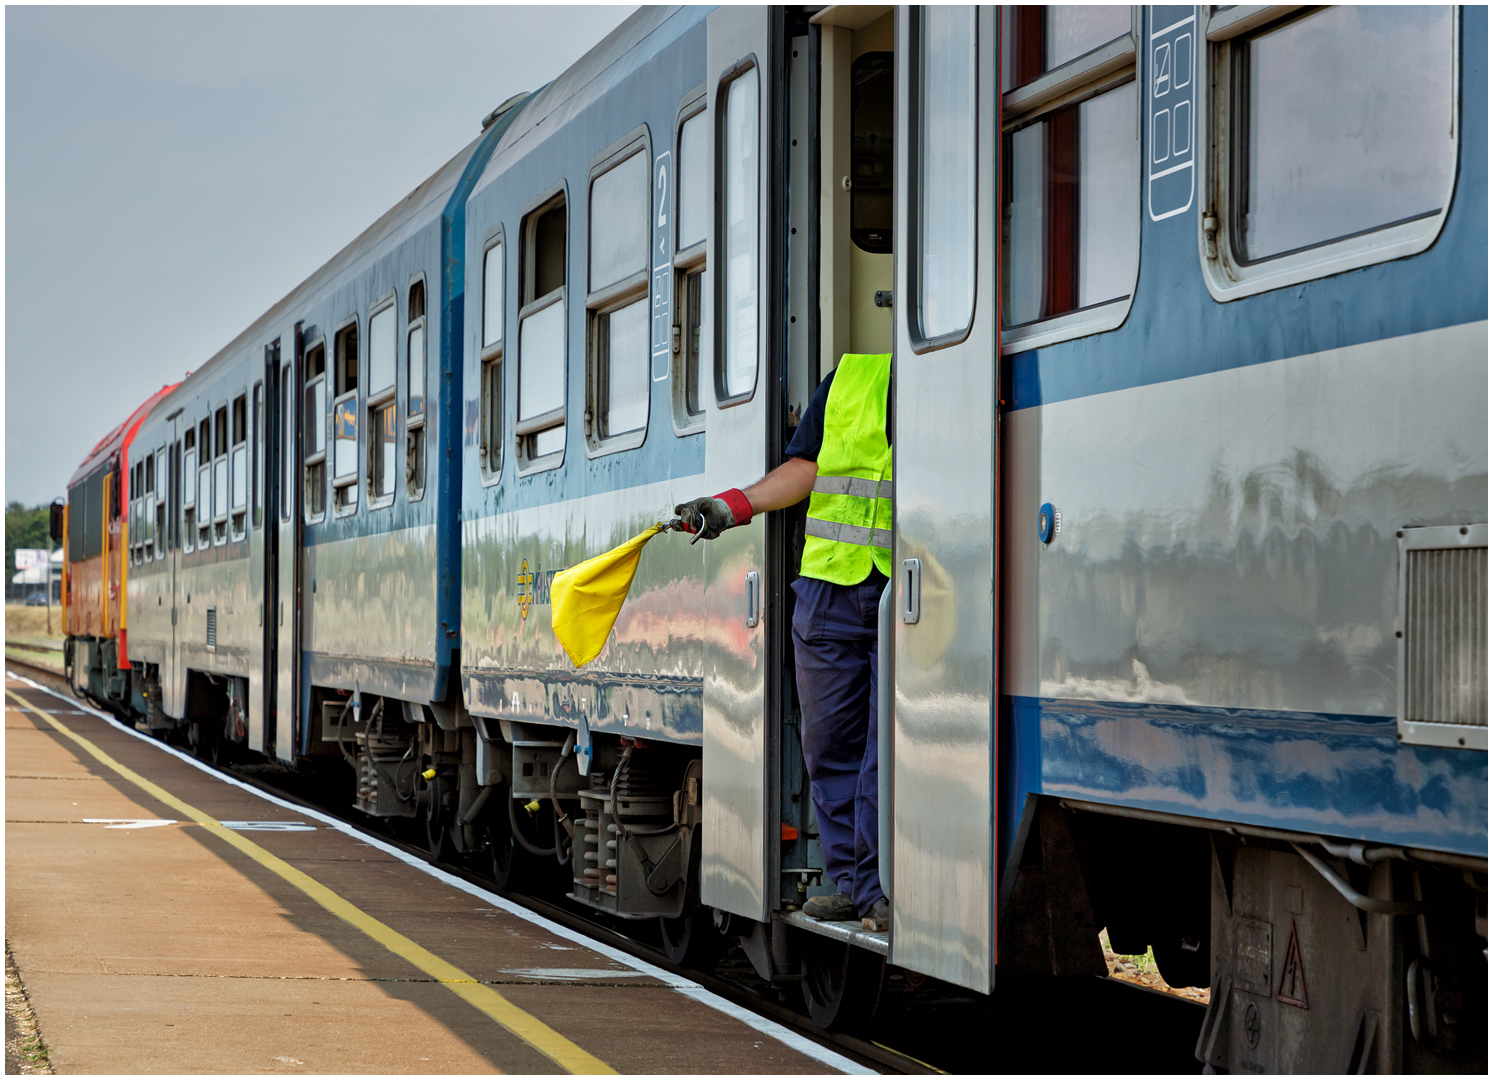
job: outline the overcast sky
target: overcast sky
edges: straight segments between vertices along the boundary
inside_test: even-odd
[[[626,7],[7,7],[5,14],[5,500],[34,505],[64,494],[67,480],[96,441],[160,386],[197,367],[480,133],[480,120],[505,98],[552,80],[635,9]]]

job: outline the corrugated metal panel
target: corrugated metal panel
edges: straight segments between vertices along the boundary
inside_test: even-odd
[[[1487,547],[1432,550],[1407,550],[1405,565],[1404,672],[1405,720],[1488,727]]]

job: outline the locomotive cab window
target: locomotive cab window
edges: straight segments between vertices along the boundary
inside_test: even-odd
[[[566,285],[567,205],[563,190],[526,216],[523,225],[522,276],[523,304],[519,313],[517,435],[521,470],[557,467],[562,461],[565,444],[566,344]]]
[[[1458,22],[1456,9],[1444,6],[1344,6],[1308,9],[1262,25],[1246,16],[1254,9],[1218,9],[1208,24],[1212,92],[1228,122],[1227,137],[1217,138],[1206,189],[1212,206],[1203,216],[1203,256],[1210,289],[1221,298],[1280,286],[1415,253],[1429,246],[1439,233],[1451,198],[1457,155]]]
[[[408,297],[406,362],[407,366],[406,397],[405,478],[408,501],[417,501],[423,496],[425,485],[426,405],[426,329],[425,284],[423,279],[417,279],[411,284]]]
[[[1117,327],[1127,314],[1139,264],[1141,170],[1135,49],[1130,7],[1032,7],[1005,8],[1005,65],[1009,85],[1003,97],[1003,227],[1005,352]]]
[[[506,267],[504,261],[505,247],[500,229],[488,236],[483,258],[483,295],[482,320],[480,429],[478,450],[480,471],[485,483],[495,483],[500,476],[503,459],[503,376]]]
[[[247,397],[240,395],[233,400],[231,421],[230,484],[231,497],[230,506],[230,533],[233,540],[242,540],[246,534],[249,477]]]
[[[327,406],[325,350],[324,343],[319,342],[307,350],[305,358],[305,380],[302,428],[303,437],[305,518],[308,522],[320,520],[325,515],[327,482]]]
[[[187,427],[182,442],[183,449],[182,532],[182,552],[191,552],[194,548],[196,528],[197,453],[195,428]]]
[[[369,317],[369,371],[367,401],[368,428],[367,449],[368,494],[370,507],[385,506],[393,503],[397,469],[397,406],[396,393],[397,345],[396,308],[392,293],[385,304]]]
[[[670,335],[672,404],[675,433],[682,436],[704,429],[704,409],[700,393],[700,337],[702,322],[703,281],[706,268],[706,241],[711,199],[709,119],[706,110],[707,101],[703,87],[681,108],[676,153],[675,237],[673,322]]]
[[[650,386],[649,249],[651,234],[651,158],[646,131],[634,133],[593,160],[588,209],[587,323],[589,340],[586,432],[589,451],[597,453],[639,446],[646,435]]]
[[[332,407],[332,477],[334,509],[339,514],[349,513],[356,509],[358,498],[358,419],[359,343],[358,326],[356,319],[336,332],[334,339],[334,361],[335,395]]]

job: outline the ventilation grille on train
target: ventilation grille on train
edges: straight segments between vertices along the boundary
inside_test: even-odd
[[[1400,536],[1399,731],[1404,742],[1487,750],[1488,717],[1488,561],[1486,525],[1405,529]]]
[[[217,613],[215,607],[208,607],[206,613],[206,645],[208,649],[215,649],[216,645],[217,631]]]

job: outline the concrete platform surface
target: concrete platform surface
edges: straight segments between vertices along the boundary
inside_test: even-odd
[[[58,1073],[481,1073],[485,1072],[802,1073],[867,1070],[772,1022],[751,1015],[688,981],[593,942],[325,819],[232,783],[78,704],[10,676],[6,679],[6,935]]]

